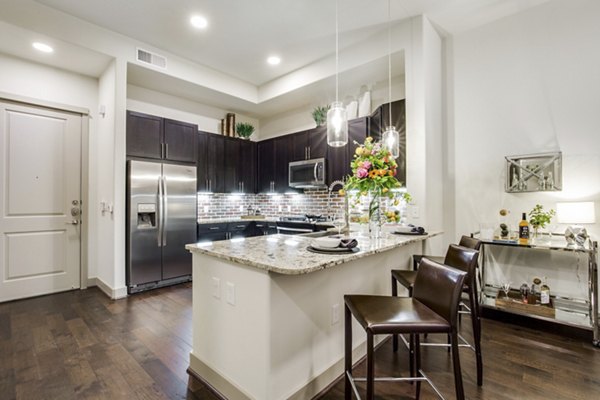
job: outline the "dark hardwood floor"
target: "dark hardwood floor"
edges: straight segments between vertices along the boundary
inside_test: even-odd
[[[190,380],[186,372],[191,344],[191,283],[139,294],[122,300],[112,301],[95,288],[0,304],[0,399],[217,399],[203,385]],[[593,348],[589,341],[574,339],[491,320],[483,320],[484,387],[476,387],[474,356],[469,349],[460,349],[466,397],[470,399],[600,399],[600,349]],[[423,352],[423,368],[449,400],[455,397],[450,358],[445,349],[427,347]],[[400,372],[406,376],[407,353],[404,348],[394,355],[389,340],[376,351],[376,373],[384,375]],[[377,383],[376,399],[406,399],[414,397],[413,386],[406,384]],[[343,382],[339,381],[321,399],[343,399]],[[431,389],[423,384],[422,399],[436,399]],[[469,336],[468,319],[465,319],[464,336]],[[357,374],[363,371],[362,363],[357,369]]]

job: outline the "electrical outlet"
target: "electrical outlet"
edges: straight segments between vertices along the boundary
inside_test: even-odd
[[[417,206],[412,206],[411,209],[411,217],[414,218],[418,219],[419,217],[419,207]]]
[[[335,324],[339,323],[340,319],[340,307],[339,303],[335,303],[337,304],[332,305],[331,312],[331,325],[335,325]]]
[[[235,305],[235,286],[232,282],[227,282],[226,285],[226,298],[227,302],[231,305]]]
[[[212,277],[211,281],[212,295],[214,297],[219,300],[221,296],[220,291],[220,279],[215,277]]]

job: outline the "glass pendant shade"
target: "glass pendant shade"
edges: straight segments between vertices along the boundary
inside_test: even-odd
[[[399,144],[400,140],[400,136],[398,132],[394,126],[390,126],[392,127],[387,127],[385,131],[382,135],[382,143],[384,147],[389,151],[394,158],[398,158],[400,153],[400,148]]]
[[[333,102],[327,114],[327,144],[332,147],[341,147],[346,145],[348,141],[348,123],[346,109],[341,102]]]

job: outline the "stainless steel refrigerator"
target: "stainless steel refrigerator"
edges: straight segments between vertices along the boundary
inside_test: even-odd
[[[163,163],[129,160],[128,165],[127,198],[127,280],[128,294],[190,280],[192,271],[192,256],[185,248],[186,244],[196,242],[197,204],[196,167]]]

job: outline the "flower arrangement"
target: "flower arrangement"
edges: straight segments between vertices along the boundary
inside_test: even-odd
[[[379,201],[382,196],[393,199],[400,193],[392,189],[400,189],[401,183],[396,179],[397,169],[397,163],[388,150],[384,148],[380,142],[374,142],[371,137],[367,137],[363,144],[353,142],[358,146],[355,151],[354,157],[351,163],[352,175],[348,178],[344,187],[346,191],[356,190],[363,196],[370,194],[372,197],[369,207],[369,219],[372,219],[374,214],[379,208]],[[399,220],[399,213],[391,212],[384,214],[388,220],[392,222]],[[411,198],[408,193],[401,193],[400,195],[405,201],[409,202]],[[398,205],[399,201],[397,198],[394,205]]]

